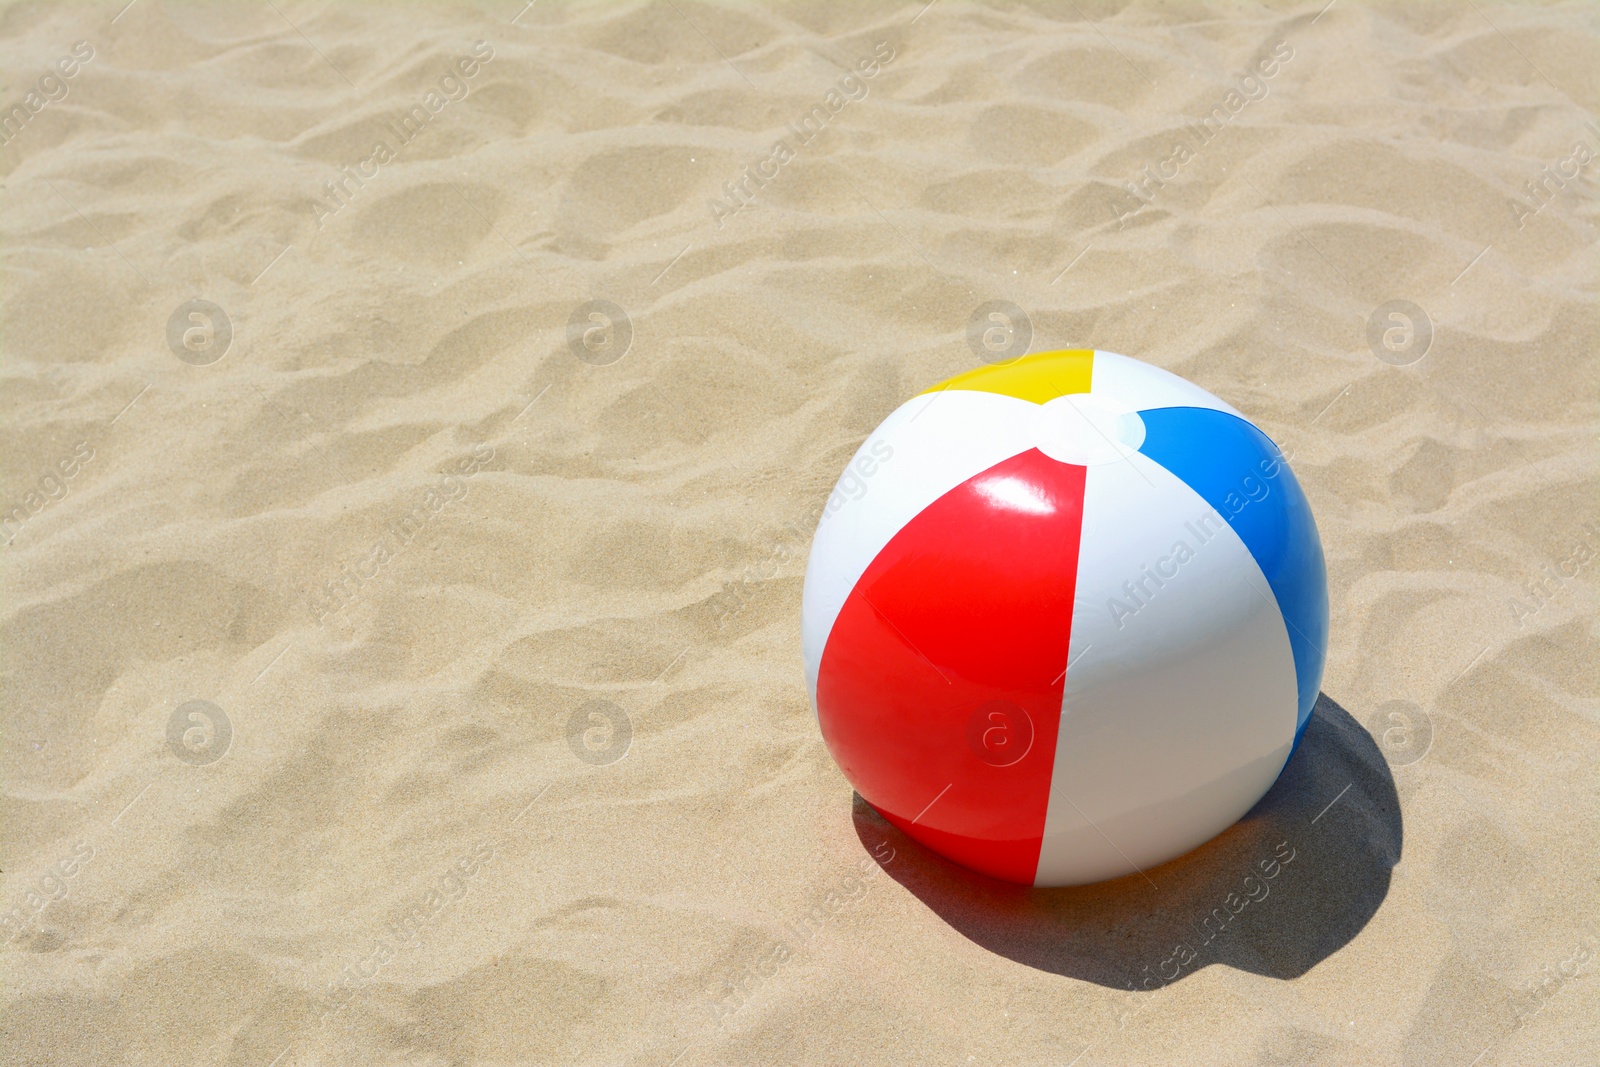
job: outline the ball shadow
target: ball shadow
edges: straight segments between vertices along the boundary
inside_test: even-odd
[[[857,835],[884,870],[960,933],[988,950],[1032,967],[1120,989],[1156,989],[1215,962],[1273,978],[1296,978],[1352,940],[1379,909],[1402,851],[1402,820],[1394,779],[1374,739],[1343,708],[1322,693],[1300,746],[1270,791],[1236,824],[1204,845],[1159,867],[1105,883],[1061,889],[1034,889],[1005,883],[968,871],[929,852],[895,829],[857,794],[853,814]]]

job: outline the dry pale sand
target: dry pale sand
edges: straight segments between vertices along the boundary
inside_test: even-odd
[[[1600,171],[1600,17],[1592,5],[1103,3],[720,6],[685,0],[613,6],[116,2],[105,7],[25,3],[0,11],[4,88],[3,788],[4,1062],[22,1064],[1460,1064],[1595,1064],[1600,1043],[1600,695],[1596,176]],[[815,513],[853,448],[903,398],[975,363],[966,322],[989,299],[1026,310],[1034,349],[1099,346],[1180,371],[1248,413],[1289,450],[1322,524],[1334,612],[1324,699],[1307,743],[1258,810],[1215,842],[1142,878],[1051,894],[1001,888],[929,858],[856,801],[822,745],[802,681],[797,610]],[[1395,299],[1424,310],[1408,343],[1404,319],[1367,321]],[[1245,875],[1271,869],[1266,897],[1238,905]],[[812,137],[789,127],[820,106],[829,122]],[[1202,945],[1202,921],[1222,907],[1230,924]]]

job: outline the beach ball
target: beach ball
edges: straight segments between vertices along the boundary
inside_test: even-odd
[[[808,687],[828,751],[860,796],[905,834],[956,864],[996,878],[1037,887],[1082,884],[1144,871],[1199,846],[1240,818],[1274,783],[1305,729],[1320,687],[1328,624],[1325,562],[1309,501],[1274,443],[1235,408],[1175,374],[1109,351],[1073,350],[1037,354],[959,375],[907,401],[886,418],[854,455],[823,510],[808,560],[802,603],[802,641]]]

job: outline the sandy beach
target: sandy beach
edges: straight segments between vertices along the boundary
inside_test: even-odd
[[[1600,9],[1580,3],[837,3],[183,3],[117,0],[0,8],[1,410],[0,789],[0,1059],[17,1065],[320,1064],[1583,1065],[1600,1050],[1600,259]],[[1032,352],[1084,347],[1128,354],[1185,376],[1244,412],[1280,444],[1313,505],[1327,557],[1332,623],[1322,695],[1305,743],[1257,809],[1210,844],[1142,876],[1068,890],[1028,891],[968,874],[906,840],[854,794],[823,746],[801,668],[799,604],[811,529],[851,453],[904,399],[978,363],[973,318],[999,306]]]

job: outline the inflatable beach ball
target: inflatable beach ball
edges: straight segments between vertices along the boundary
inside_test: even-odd
[[[805,577],[801,625],[807,679],[825,743],[850,783],[884,818],[930,849],[971,870],[1016,883],[1049,886],[1088,883],[1147,869],[1198,846],[1239,819],[1274,783],[1306,726],[1319,690],[1328,622],[1324,556],[1308,501],[1276,446],[1241,414],[1206,391],[1166,371],[1114,353],[1072,349],[964,373],[908,401],[886,418],[850,461],[817,527]]]

